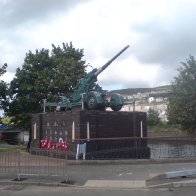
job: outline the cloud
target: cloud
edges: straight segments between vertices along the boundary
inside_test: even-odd
[[[1,27],[11,28],[15,27],[19,25],[24,25],[25,23],[34,22],[32,23],[46,22],[52,19],[53,17],[54,19],[56,14],[69,12],[69,10],[74,8],[80,1],[78,0],[60,0],[56,1],[52,0],[35,0],[31,1],[23,0],[4,0],[0,2],[0,10],[1,14],[0,17],[1,23]]]
[[[179,63],[187,58],[189,54],[196,54],[196,36],[195,38],[196,26],[192,24],[194,24],[195,16],[195,10],[196,2],[192,1],[172,1],[165,6],[165,13],[164,13],[158,17],[146,22],[142,23],[138,23],[133,25],[132,29],[138,33],[141,34],[140,39],[137,43],[134,52],[135,56],[143,63],[161,63],[163,67],[167,68],[175,67],[179,65]]]
[[[8,62],[8,72],[14,73],[17,67],[21,66],[26,53],[30,50],[34,51],[37,47],[38,49],[46,47],[45,43],[47,38],[48,45],[47,46],[52,44],[52,41],[48,40],[51,38],[45,36],[47,32],[46,31],[50,32],[54,31],[50,28],[49,29],[50,24],[55,22],[59,18],[61,14],[68,15],[69,11],[73,9],[77,6],[80,1],[78,0],[60,0],[56,1],[50,0],[35,0],[31,1],[21,0],[2,0],[0,3],[0,21],[1,21],[0,25],[1,29],[0,36],[0,47],[1,51],[0,58],[0,63]],[[87,2],[88,0],[82,1]]]
[[[159,72],[161,72],[161,65],[153,64],[148,64],[148,66],[144,66],[133,56],[129,56],[129,57],[122,60],[120,55],[117,60],[113,61],[113,63],[108,66],[98,77],[98,83],[105,88],[110,90],[120,88],[130,88],[143,87],[156,86],[157,80],[159,80]],[[103,59],[99,58],[100,65],[104,65],[107,60]],[[129,53],[128,48],[126,52],[124,53]]]
[[[51,44],[59,45],[63,42],[73,42],[74,47],[84,49],[84,59],[94,67],[99,67],[104,64],[124,47],[128,44],[131,46],[103,72],[98,78],[98,82],[106,89],[116,88],[137,87],[150,87],[169,84],[176,73],[176,69],[180,64],[181,61],[185,61],[190,54],[194,56],[196,52],[196,39],[195,35],[196,29],[194,22],[196,15],[196,4],[195,0],[147,0],[121,0],[85,0],[81,1],[77,0],[35,0],[31,1],[23,0],[0,0],[1,21],[0,44],[0,64],[8,62],[8,71],[12,76],[15,72],[16,68],[22,65],[25,55],[28,50],[34,51],[43,48],[51,49]]]

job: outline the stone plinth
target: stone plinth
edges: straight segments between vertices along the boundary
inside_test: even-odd
[[[143,139],[129,139],[132,137],[147,137],[147,118],[145,112],[124,112],[84,110],[71,110],[73,111],[62,112],[58,112],[44,113],[34,114],[32,117],[31,147],[40,147],[40,141],[43,139],[49,139],[53,141],[53,143],[57,143],[60,137],[64,141],[69,141],[69,157],[74,159],[76,152],[77,144],[82,143],[86,143],[86,159],[106,159],[129,158],[150,158],[150,151],[147,145],[147,141]],[[72,141],[73,137],[73,123],[74,125],[75,138],[74,142]],[[88,131],[90,139],[87,141],[88,135]]]

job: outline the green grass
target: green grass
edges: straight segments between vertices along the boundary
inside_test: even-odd
[[[162,124],[164,123],[154,126],[148,126],[148,130],[152,135],[153,136],[186,136],[187,134],[187,133],[178,127],[173,126],[166,124]]]
[[[7,152],[16,152],[21,150],[24,151],[25,149],[25,147],[23,146],[10,146],[6,147],[5,145],[5,147],[3,146],[1,147],[0,145],[0,153]]]
[[[16,149],[8,148],[0,148],[0,153],[5,152],[17,152],[17,150]]]

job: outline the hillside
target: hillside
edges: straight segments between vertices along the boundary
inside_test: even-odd
[[[166,92],[170,91],[171,87],[171,85],[167,85],[165,86],[161,86],[153,88],[132,88],[122,89],[110,91],[110,93],[118,93],[122,95],[131,95],[139,93],[151,93],[149,92],[153,93],[152,92],[156,93],[161,92]]]

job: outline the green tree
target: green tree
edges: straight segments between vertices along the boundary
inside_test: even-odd
[[[10,125],[11,120],[10,117],[6,116],[5,116],[1,119],[1,123],[5,125]]]
[[[5,104],[7,101],[7,84],[2,80],[0,80],[0,109],[4,109]],[[0,76],[1,76],[5,73],[6,73],[7,66],[6,62],[1,68],[0,66]]]
[[[156,110],[150,108],[148,111],[147,116],[148,125],[155,126],[153,125],[157,125],[161,122],[158,111],[154,111]]]
[[[59,46],[52,45],[52,49],[51,52],[47,49],[36,50],[33,54],[30,50],[26,55],[22,68],[18,68],[16,72],[15,78],[11,81],[9,90],[11,102],[7,106],[6,114],[10,116],[15,125],[20,127],[29,128],[29,123],[31,118],[31,114],[34,113],[43,111],[40,104],[45,98],[50,100],[55,97],[55,95],[63,94],[67,96],[71,94],[73,89],[77,82],[77,80],[83,76],[85,72],[85,61],[82,60],[83,56],[83,49],[75,49],[71,43],[67,44],[63,44],[62,48]]]
[[[173,82],[172,85],[171,96],[169,97],[168,112],[168,119],[171,124],[175,124],[181,126],[183,130],[187,131],[189,133],[196,133],[196,62],[193,56],[189,56],[189,59],[186,60],[186,63],[182,62],[180,67],[178,69],[178,73],[177,77],[175,77]]]

